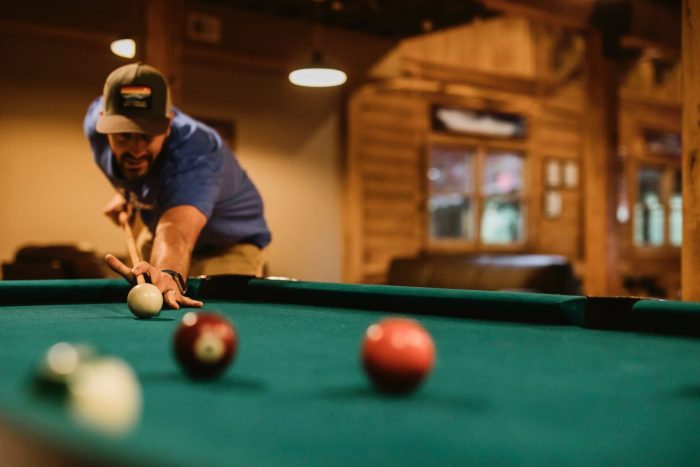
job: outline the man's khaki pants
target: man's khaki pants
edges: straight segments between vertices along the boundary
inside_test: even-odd
[[[224,274],[238,274],[262,277],[267,251],[249,243],[242,243],[209,251],[205,254],[196,254],[192,256],[189,272],[189,276]],[[150,258],[153,242],[153,237],[148,228],[141,228],[136,243],[143,259]]]

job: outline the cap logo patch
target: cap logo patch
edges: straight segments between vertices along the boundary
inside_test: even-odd
[[[152,91],[151,87],[145,86],[121,86],[119,92],[119,97],[120,107],[126,109],[133,109],[146,110],[151,108],[151,99]]]

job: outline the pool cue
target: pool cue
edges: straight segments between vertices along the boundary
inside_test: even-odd
[[[128,252],[132,263],[132,267],[141,262],[136,246],[133,233],[129,223],[129,217],[126,211],[121,211],[118,216],[119,223],[123,231]],[[144,284],[146,281],[142,273],[136,276],[137,284]]]

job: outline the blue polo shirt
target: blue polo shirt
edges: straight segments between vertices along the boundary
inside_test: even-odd
[[[84,132],[90,144],[96,163],[114,187],[129,199],[139,208],[145,225],[154,233],[160,217],[168,208],[184,205],[194,206],[207,217],[207,222],[202,231],[195,246],[195,252],[203,252],[209,249],[229,246],[238,243],[252,243],[262,248],[270,243],[271,235],[264,217],[263,201],[258,191],[231,151],[215,130],[173,108],[174,116],[170,134],[147,176],[138,181],[128,181],[123,177],[110,149],[106,135],[97,133],[96,125],[102,106],[102,98],[98,97],[90,105],[84,120]]]

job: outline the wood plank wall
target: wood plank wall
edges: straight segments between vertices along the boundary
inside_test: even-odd
[[[620,225],[621,271],[624,279],[638,280],[643,279],[652,280],[660,287],[667,291],[666,298],[678,298],[677,293],[680,289],[680,248],[668,246],[662,247],[639,247],[633,242],[634,228],[633,210],[638,194],[636,173],[642,164],[666,166],[670,163],[667,157],[650,155],[646,152],[643,131],[649,129],[681,134],[681,112],[680,105],[667,100],[665,105],[660,105],[656,99],[634,99],[635,94],[626,94],[621,101],[620,125],[620,150],[625,180],[626,202],[630,215],[629,219]],[[680,158],[676,162],[680,166]]]
[[[468,26],[449,29],[407,40],[400,45],[398,51],[405,58],[431,62],[437,65],[458,66],[464,69],[475,70],[488,73],[526,77],[533,77],[535,73],[535,65],[533,60],[535,44],[531,39],[533,25],[528,19],[515,17],[503,17],[490,20],[476,20]]]
[[[384,281],[390,260],[399,256],[413,256],[420,251],[422,239],[423,212],[421,152],[428,121],[426,108],[423,100],[406,92],[382,92],[370,86],[351,97],[349,109],[351,123],[346,172],[348,176],[346,190],[346,242],[345,279],[353,282],[380,283]]]
[[[540,179],[533,181],[533,189],[540,194],[543,204],[549,190],[554,191],[561,197],[561,213],[557,218],[544,215],[544,206],[534,214],[539,223],[538,234],[536,240],[536,250],[541,253],[564,255],[576,264],[581,260],[583,252],[582,225],[582,214],[583,200],[582,196],[583,170],[581,159],[582,136],[583,88],[581,80],[575,80],[555,89],[541,97],[540,112],[536,121],[537,125],[534,136],[536,140],[536,150],[532,160],[539,162]],[[549,162],[555,163],[560,169],[560,185],[555,187],[548,187],[544,175]],[[575,168],[579,179],[575,186],[564,185],[564,171],[567,166]]]
[[[660,163],[665,165],[669,163],[669,159],[647,154],[643,134],[644,130],[655,130],[681,134],[681,69],[680,60],[650,56],[641,56],[635,64],[625,72],[620,88],[620,117],[619,122],[620,150],[625,186],[625,199],[630,216],[628,220],[620,224],[621,270],[623,281],[652,281],[666,292],[665,298],[677,298],[680,287],[680,249],[676,247],[640,247],[634,244],[633,237],[634,222],[633,211],[637,195],[636,176],[638,168],[644,163]],[[645,290],[628,290],[628,293],[645,295]]]
[[[568,75],[564,81],[549,70],[551,50],[560,34],[560,29],[542,27],[521,19],[506,18],[434,34],[422,39],[412,39],[400,45],[391,58],[385,59],[382,76],[387,77],[390,63],[397,75],[378,84],[367,84],[350,99],[348,118],[349,132],[346,171],[346,202],[345,281],[379,283],[384,281],[391,259],[402,256],[413,256],[430,248],[427,242],[427,183],[425,179],[425,152],[431,135],[429,109],[433,103],[469,108],[520,113],[528,116],[530,129],[525,146],[527,153],[527,213],[528,239],[516,251],[563,254],[575,262],[581,258],[582,180],[574,187],[557,187],[562,199],[562,213],[556,219],[543,216],[543,181],[544,161],[556,159],[562,169],[571,160],[581,174],[581,123],[583,104],[582,80]],[[479,47],[483,52],[477,57],[466,53],[473,48],[463,48],[464,42],[468,43],[493,44],[493,48]],[[505,51],[505,42],[518,45]],[[534,35],[543,40],[533,41]]]
[[[583,280],[586,269],[584,254],[586,244],[584,224],[586,169],[583,156],[586,103],[585,72],[586,44],[583,33],[555,25],[501,18],[405,41],[376,66],[375,82],[362,86],[350,99],[348,117],[348,145],[346,165],[346,211],[344,279],[353,282],[382,283],[392,258],[429,252],[426,204],[428,192],[425,170],[427,144],[436,137],[430,128],[429,107],[435,103],[467,108],[518,113],[528,117],[529,128],[525,149],[527,153],[527,241],[512,252],[558,254],[568,257]],[[621,90],[620,120],[621,146],[629,145],[631,129],[640,118],[670,130],[678,126],[679,67],[667,67],[664,81],[659,82],[649,64],[642,60],[629,70]],[[624,270],[659,270],[659,274],[677,282],[678,258],[640,255],[634,249],[628,224],[620,231]],[[556,216],[546,216],[546,198],[551,191],[561,198],[561,212]],[[547,165],[553,161],[560,169],[558,186],[548,186],[546,176]],[[564,183],[564,167],[573,168],[578,175],[574,185]],[[465,49],[464,43],[481,45]],[[504,48],[505,43],[514,44],[509,51]],[[479,49],[479,53],[471,56],[468,51]],[[464,247],[454,247],[454,251],[466,251]]]

